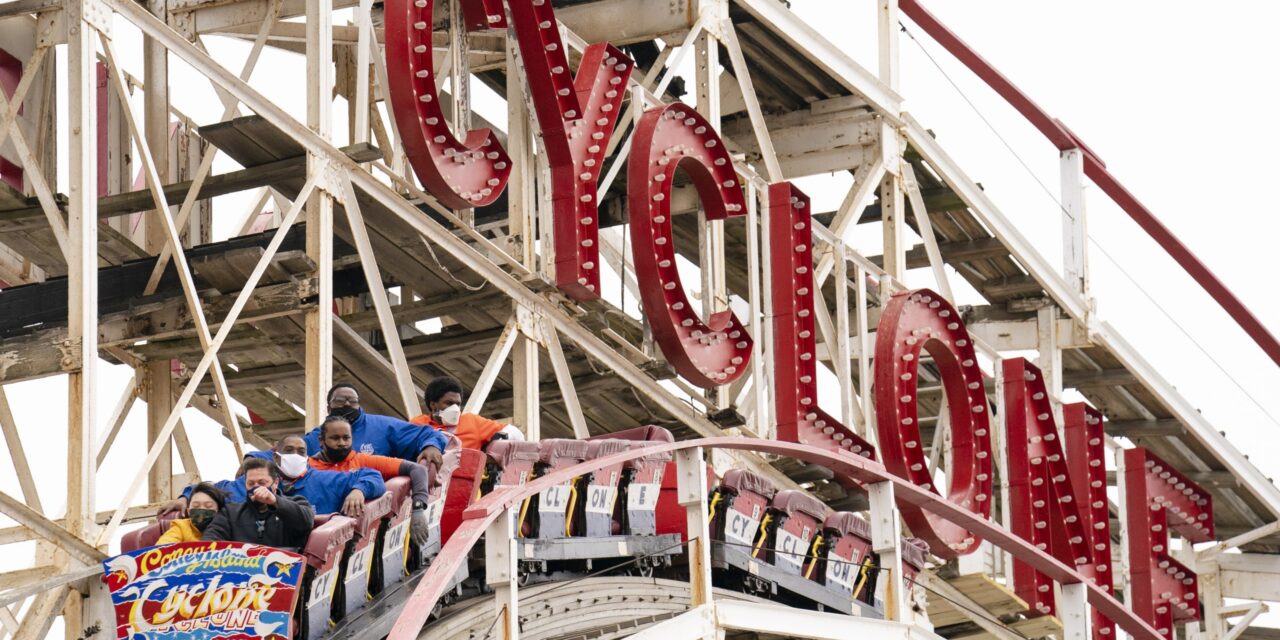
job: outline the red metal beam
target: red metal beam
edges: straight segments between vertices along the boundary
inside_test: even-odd
[[[660,444],[602,457],[556,471],[525,484],[513,486],[490,493],[464,512],[462,524],[442,549],[407,601],[389,636],[390,640],[415,640],[447,585],[446,577],[454,575],[489,525],[507,509],[553,485],[562,484],[573,478],[650,454],[698,448],[742,450],[786,456],[828,468],[840,479],[864,484],[892,482],[897,502],[911,504],[928,510],[977,534],[1061,583],[1086,585],[1088,604],[1112,620],[1137,640],[1164,640],[1154,629],[1113,597],[1074,569],[986,518],[891,473],[880,463],[860,456],[831,452],[811,446],[776,441],[730,437],[720,437]]]
[[[1280,342],[1227,286],[1106,169],[1105,163],[1077,136],[1060,121],[1052,117],[987,61],[930,13],[916,0],[899,0],[899,8],[936,41],[985,82],[1021,114],[1061,151],[1079,148],[1084,152],[1084,173],[1118,205],[1208,293],[1275,363],[1280,367]]]

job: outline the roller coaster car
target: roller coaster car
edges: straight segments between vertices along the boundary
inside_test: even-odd
[[[357,534],[357,520],[337,514],[330,514],[316,517],[316,523],[302,551],[307,563],[307,568],[304,574],[297,612],[295,616],[295,638],[310,640],[324,636],[329,630],[329,620],[342,617],[342,611],[334,612],[334,606],[345,607],[345,602],[338,592],[348,553]]]
[[[362,608],[367,603],[371,571],[376,556],[379,574],[385,573],[380,556],[377,552],[377,542],[385,520],[393,510],[392,494],[384,494],[379,499],[366,501],[365,509],[360,516],[353,518],[355,531],[343,556],[338,582],[334,590],[331,619],[336,622]]]
[[[363,610],[373,596],[388,590],[402,580],[406,571],[405,560],[408,543],[408,528],[412,505],[408,478],[400,477],[388,481],[388,491],[379,498],[366,501],[363,513],[358,519],[334,513],[316,516],[314,527],[301,551],[308,564],[303,576],[295,619],[295,638],[314,640],[330,633],[332,622],[349,621]],[[154,522],[125,534],[121,542],[122,551],[127,552],[153,545],[177,516],[167,514]],[[449,480],[446,474],[433,494],[442,507]],[[460,451],[456,447],[451,454],[446,452],[444,467],[447,473],[451,462],[456,467]]]
[[[860,585],[867,593],[859,592],[853,577],[862,575],[852,563],[870,559],[869,526],[855,514],[845,512],[830,514],[822,503],[803,491],[790,490],[778,491],[770,481],[752,472],[735,469],[729,471],[711,493],[712,562],[717,582],[726,587],[763,595],[797,606],[882,618],[882,613],[871,605],[874,583]]]
[[[329,631],[331,618],[339,618],[346,613],[337,607],[345,608],[345,599],[334,595],[339,595],[338,586],[342,580],[348,552],[354,549],[360,523],[354,519],[339,515],[326,515],[316,517],[316,523],[301,553],[306,559],[307,567],[304,573],[295,620],[295,638],[310,640],[321,637]],[[155,522],[122,536],[121,548],[124,553],[154,545],[176,516],[167,514]],[[366,513],[372,513],[382,508],[377,504],[384,501],[380,499],[366,503]],[[366,526],[377,520],[367,519]],[[363,601],[363,589],[360,594]]]
[[[617,504],[626,509],[615,509],[613,521],[617,522],[622,533],[629,535],[655,535],[659,533],[656,513],[668,465],[673,465],[670,451],[651,454],[625,462],[618,485],[621,498]],[[628,442],[631,449],[645,448],[655,444],[674,442],[674,438],[669,430],[656,426],[645,426],[608,434],[607,440]],[[594,442],[606,442],[606,435],[590,439]]]
[[[173,521],[180,518],[175,511],[161,515],[156,521],[145,526],[126,533],[122,536],[121,545],[122,552],[128,552],[155,545],[160,537],[169,528]]]
[[[409,569],[410,547],[409,532],[412,511],[411,480],[407,477],[399,476],[386,481],[387,495],[390,501],[391,508],[383,520],[374,552],[377,559],[371,569],[368,590],[371,595],[376,595],[392,587],[402,581]]]
[[[634,564],[644,570],[670,565],[670,557],[682,553],[677,535],[657,535],[656,514],[664,471],[671,458],[669,453],[657,453],[619,464],[554,485],[525,500],[518,514],[519,556],[527,579],[546,580],[556,573],[590,571],[594,561],[615,558],[636,558]],[[502,440],[492,442],[486,450],[485,472],[479,488],[482,496],[508,485],[519,485],[589,460],[673,440],[669,431],[656,427],[644,427],[586,441],[554,439],[533,443]],[[452,502],[446,508],[446,520],[456,508]]]
[[[442,521],[451,486],[456,479],[464,486],[460,487],[466,490],[469,482],[474,484],[474,462],[468,461],[470,468],[462,470],[464,453],[460,440],[452,434],[444,433],[447,439],[447,443],[439,469],[431,469],[432,485],[429,490],[427,513],[429,528],[428,540],[416,553],[417,566],[425,566],[430,558],[438,553],[444,541]],[[475,495],[475,487],[471,486],[469,495]]]
[[[904,578],[909,589],[913,586],[920,571],[924,571],[930,548],[926,541],[916,538],[905,538],[902,543],[901,548]]]
[[[864,604],[873,606],[878,572],[874,570],[875,560],[871,551],[872,544],[869,523],[859,515],[848,512],[834,512],[827,517],[823,525],[824,540],[821,550],[825,552],[816,578],[829,588],[844,592]]]
[[[428,518],[432,531],[421,549],[409,540],[413,498],[408,477],[388,480],[386,495],[368,502],[359,519],[336,514],[319,516],[302,552],[306,562],[295,619],[295,637],[307,640],[374,632],[385,633],[404,594],[435,557],[457,529],[467,508],[482,496],[510,485],[519,485],[579,463],[672,441],[671,433],[658,427],[643,427],[587,440],[493,441],[484,452],[462,448],[452,436],[429,493]],[[876,563],[867,522],[851,512],[829,513],[824,505],[803,491],[780,491],[766,478],[744,470],[729,470],[719,482],[708,468],[713,566],[716,585],[766,596],[793,605],[881,618],[876,602]],[[593,563],[613,561],[617,571],[676,576],[683,568],[671,566],[685,551],[687,510],[678,501],[675,465],[669,452],[655,452],[553,485],[525,502],[520,509],[518,551],[523,581],[540,582],[576,577],[593,570]],[[153,545],[176,517],[171,515],[124,535],[121,547],[126,552]],[[907,538],[902,546],[904,576],[911,587],[929,556],[924,542]],[[468,578],[471,569],[465,563],[450,580],[446,599],[486,591],[486,586]],[[483,562],[483,544],[471,551],[476,568]]]
[[[570,537],[573,533],[571,515],[575,510],[578,499],[578,479],[574,478],[564,483],[547,488],[540,493],[536,501],[526,501],[527,518],[523,512],[521,518],[521,533],[524,537],[546,539]],[[576,465],[587,459],[589,442],[580,440],[551,439],[538,442],[539,454],[534,477],[541,477],[558,470]]]

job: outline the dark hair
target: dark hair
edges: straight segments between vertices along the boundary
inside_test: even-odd
[[[451,392],[455,392],[462,396],[463,390],[461,383],[455,378],[448,376],[440,376],[430,381],[424,391],[424,401],[428,404],[434,403],[447,394]]]
[[[322,440],[325,436],[327,431],[326,426],[333,422],[342,422],[350,425],[350,421],[343,416],[331,415],[326,417],[320,426],[320,437]]]
[[[278,451],[285,441],[292,438],[297,438],[303,441],[304,445],[307,443],[304,436],[296,433],[292,433],[281,436],[277,439],[274,444],[274,448]]]
[[[327,393],[326,402],[332,401],[334,393],[339,389],[344,388],[349,388],[358,393],[358,389],[351,383],[341,382],[332,386]]]
[[[192,498],[197,493],[201,493],[210,497],[215,502],[218,511],[223,511],[226,506],[226,497],[224,492],[211,483],[207,482],[200,482],[192,489],[191,494]]]
[[[272,478],[278,480],[281,476],[278,468],[274,461],[254,457],[256,458],[248,458],[244,461],[242,469],[245,476],[250,470],[259,469],[267,469]]]

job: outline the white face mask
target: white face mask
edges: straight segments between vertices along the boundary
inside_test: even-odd
[[[282,474],[290,478],[297,478],[304,474],[308,467],[307,457],[299,454],[285,454],[280,456],[279,468]]]
[[[461,406],[454,404],[440,411],[440,420],[444,425],[452,427],[458,424],[462,411]]]

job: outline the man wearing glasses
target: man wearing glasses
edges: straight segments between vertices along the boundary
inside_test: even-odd
[[[429,426],[416,425],[393,417],[365,413],[360,407],[358,392],[352,384],[340,383],[333,386],[327,394],[329,415],[342,417],[350,423],[352,436],[352,450],[362,453],[400,458],[426,465],[441,466],[442,452],[446,445],[446,436]],[[316,427],[305,435],[308,456],[314,456],[321,451],[320,428]]]

